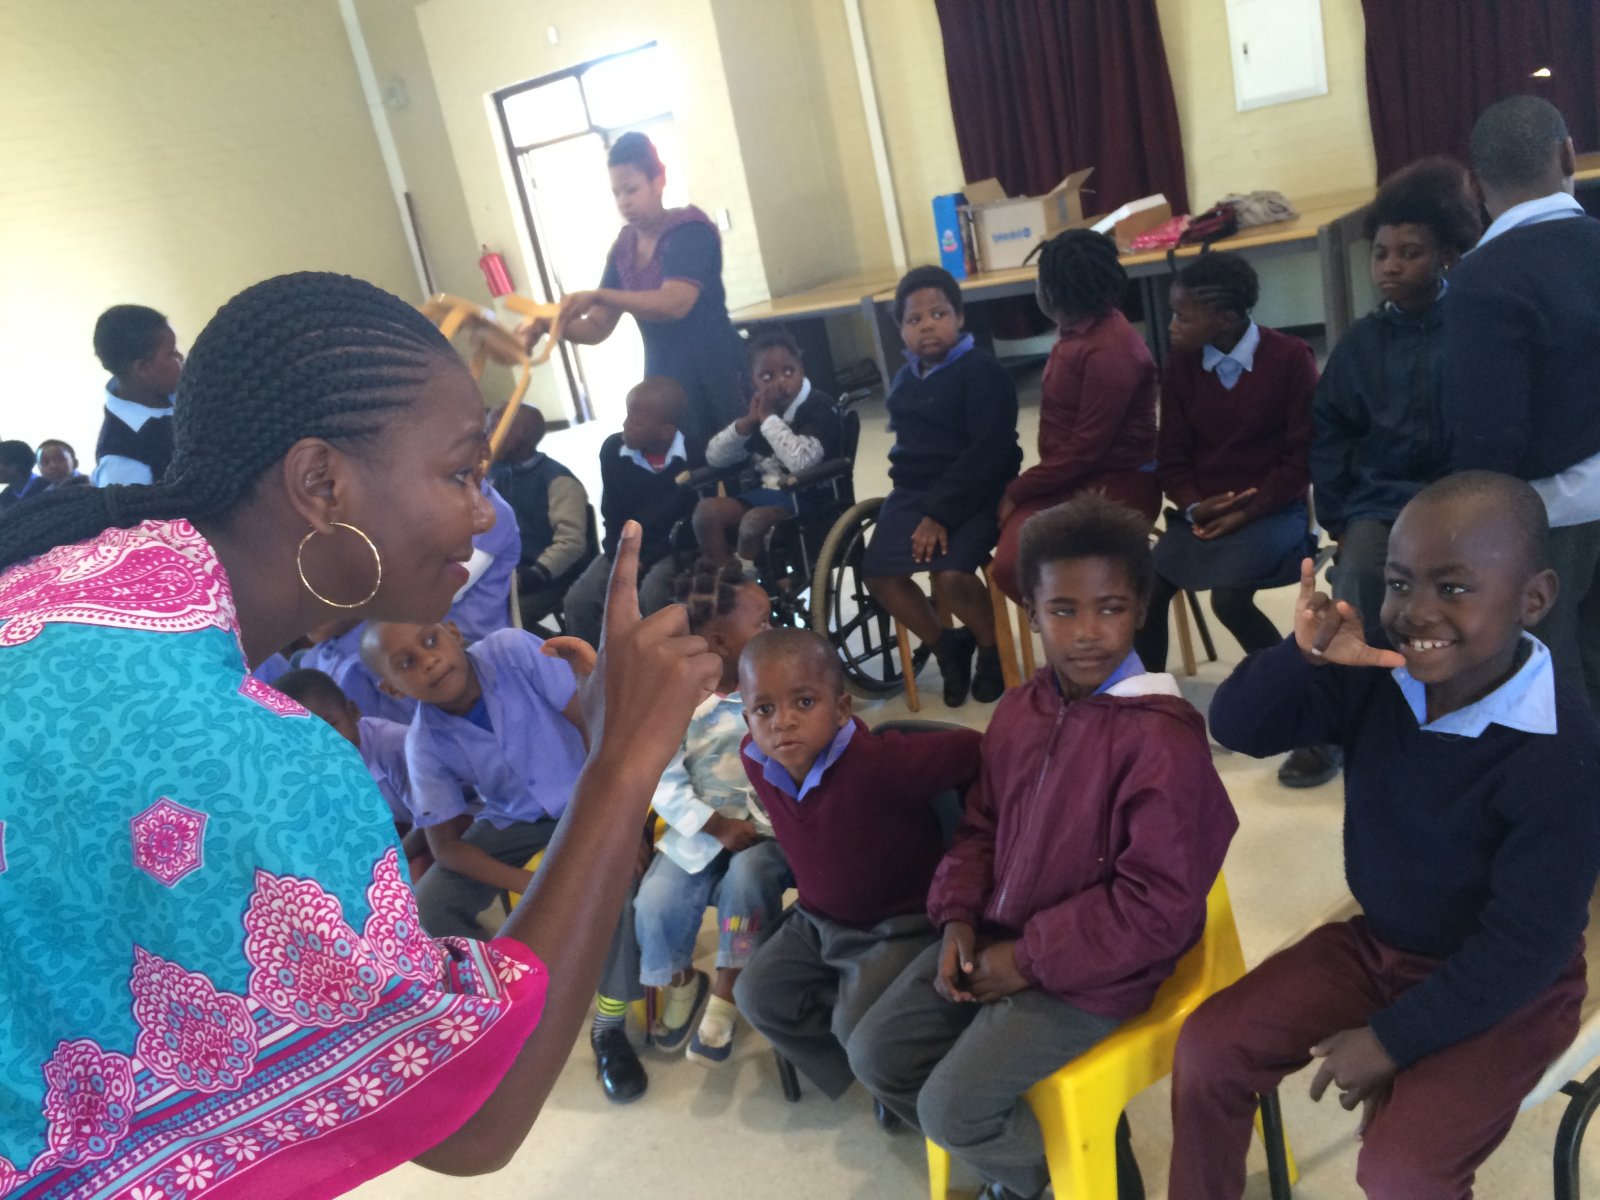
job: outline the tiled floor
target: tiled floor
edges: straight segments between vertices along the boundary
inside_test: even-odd
[[[798,1105],[783,1101],[769,1051],[745,1028],[733,1059],[718,1071],[646,1054],[652,1088],[640,1102],[621,1110],[608,1106],[594,1081],[591,1053],[580,1043],[515,1164],[495,1176],[455,1181],[405,1166],[355,1193],[370,1200],[553,1200],[570,1197],[637,1197],[641,1200],[696,1200],[708,1196],[755,1200],[909,1200],[928,1195],[920,1141],[910,1136],[887,1137],[877,1129],[860,1088],[833,1105],[809,1089]],[[1253,964],[1327,910],[1343,893],[1340,846],[1342,786],[1337,782],[1309,792],[1286,791],[1275,784],[1274,765],[1218,751],[1217,764],[1242,821],[1225,867],[1247,959]],[[1314,1106],[1306,1096],[1309,1073],[1287,1081],[1283,1093],[1287,1125],[1302,1173],[1296,1200],[1356,1199],[1354,1120],[1331,1097]],[[1523,1117],[1479,1177],[1479,1197],[1519,1200],[1550,1195],[1550,1153],[1561,1110],[1559,1099]],[[1164,1195],[1171,1136],[1165,1084],[1141,1095],[1128,1110],[1150,1200]],[[882,494],[888,437],[880,407],[866,414],[857,473],[858,495]],[[592,466],[599,438],[582,429],[550,436],[546,449],[581,473]],[[1202,706],[1240,652],[1217,626],[1221,663],[1204,665],[1184,689]],[[921,716],[982,726],[991,709],[973,704],[946,712],[931,667]],[[1036,388],[1025,389],[1022,436],[1031,453],[1037,423]],[[907,715],[902,700],[862,706],[869,722]],[[1290,595],[1287,589],[1264,597],[1266,611],[1285,628]],[[1247,1197],[1267,1196],[1263,1160],[1255,1149]],[[1583,1184],[1600,1189],[1600,1166],[1591,1153]]]

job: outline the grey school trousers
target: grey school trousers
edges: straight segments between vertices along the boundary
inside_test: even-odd
[[[849,1042],[849,1062],[860,1082],[902,1119],[973,1167],[984,1178],[1028,1198],[1041,1194],[1049,1182],[1042,1131],[1022,1093],[1105,1038],[1121,1021],[1088,1013],[1044,992],[1031,988],[989,1005],[948,1002],[934,990],[941,945],[930,946],[906,969],[859,1024]]]
[[[432,937],[463,937],[481,940],[488,936],[477,917],[496,899],[500,890],[435,863],[414,887],[422,927]],[[557,820],[547,818],[534,822],[517,822],[501,830],[484,820],[474,821],[461,838],[508,866],[522,867],[534,853],[546,847],[557,829]],[[644,998],[640,979],[640,955],[633,924],[633,895],[631,891],[619,917],[597,991],[606,997],[628,1001]]]
[[[1556,674],[1586,697],[1593,712],[1600,716],[1600,521],[1551,529],[1548,544],[1549,561],[1559,578],[1558,599],[1548,615],[1531,631],[1550,648]]]
[[[845,1047],[861,1019],[897,977],[936,938],[930,922],[922,913],[891,918],[863,931],[815,916],[796,904],[739,975],[734,988],[736,1004],[753,1028],[832,1100],[842,1095],[854,1080]]]

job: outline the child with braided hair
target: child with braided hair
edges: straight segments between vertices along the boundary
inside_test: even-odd
[[[1113,239],[1086,229],[1066,230],[1042,246],[1036,295],[1039,307],[1060,329],[1041,379],[1039,462],[1009,483],[998,508],[1001,527],[992,570],[1001,589],[1019,604],[1024,598],[1016,575],[1021,527],[1031,515],[1084,491],[1097,490],[1146,516],[1153,523],[1160,509],[1160,488],[1156,478],[1156,415],[1158,390],[1156,365],[1142,338],[1117,307],[1128,283]]]
[[[708,1066],[725,1062],[731,1053],[737,1018],[732,989],[740,971],[770,932],[782,909],[783,892],[793,884],[787,861],[753,798],[739,749],[746,730],[738,687],[738,662],[747,642],[768,627],[770,601],[761,588],[744,577],[738,561],[730,559],[719,568],[704,558],[675,580],[676,600],[687,608],[691,632],[705,638],[724,665],[718,688],[695,710],[682,746],[662,776],[651,805],[669,826],[635,898],[636,930],[641,954],[641,983],[666,988],[665,1002],[654,1034],[656,1045],[673,1052],[687,1041],[687,1056]],[[692,964],[693,953],[705,908],[717,904],[720,931],[715,982]],[[703,1003],[707,1007],[697,1026],[693,1022]]]

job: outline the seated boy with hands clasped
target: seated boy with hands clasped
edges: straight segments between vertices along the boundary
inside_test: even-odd
[[[1550,610],[1558,582],[1546,565],[1547,517],[1537,492],[1509,476],[1473,470],[1423,488],[1402,510],[1389,536],[1381,624],[1388,646],[1369,644],[1354,609],[1316,592],[1311,561],[1305,562],[1293,637],[1244,661],[1218,692],[1211,707],[1212,734],[1225,746],[1260,757],[1311,742],[1341,743],[1346,751],[1345,872],[1363,915],[1317,929],[1208,1000],[1189,1018],[1179,1040],[1173,1084],[1174,1145],[1169,1196],[1176,1200],[1240,1197],[1256,1098],[1315,1057],[1322,1059],[1310,1089],[1315,1100],[1333,1083],[1345,1108],[1364,1107],[1357,1181],[1372,1200],[1470,1197],[1475,1172],[1509,1130],[1522,1100],[1576,1033],[1585,985],[1583,934],[1600,861],[1600,811],[1592,794],[1600,760],[1600,731],[1579,695],[1554,675],[1548,649],[1527,631]]]
[[[854,1079],[845,1046],[861,1018],[904,967],[936,939],[925,913],[927,889],[945,842],[933,801],[942,791],[965,788],[977,774],[979,735],[971,730],[875,734],[853,715],[838,654],[824,638],[810,631],[781,627],[752,638],[740,660],[740,691],[750,735],[742,745],[745,770],[793,872],[799,900],[741,973],[733,989],[739,1010],[756,1030],[832,1099],[842,1095]]]
[[[970,1163],[986,1181],[985,1200],[1041,1196],[1048,1182],[1042,1132],[1022,1094],[1147,1008],[1179,959],[1202,937],[1208,897],[1238,822],[1212,762],[1203,720],[1167,673],[1146,673],[1131,646],[1154,580],[1147,517],[1091,491],[1028,519],[1020,535],[1019,580],[1048,662],[1030,681],[1003,696],[983,740],[981,773],[928,896],[928,914],[944,936],[915,959],[857,1027],[848,1054],[858,1077],[894,1113]]]
[[[406,762],[415,824],[425,832],[435,863],[415,886],[419,918],[430,937],[485,937],[477,916],[502,892],[527,892],[533,878],[523,865],[552,840],[585,761],[584,725],[573,662],[586,674],[575,638],[548,642],[518,629],[500,629],[468,647],[454,624],[414,625],[368,622],[360,652],[387,692],[412,697],[418,706],[406,736]],[[647,1080],[623,1028],[627,1001],[640,998],[638,950],[631,918],[621,919],[600,984],[601,1004],[591,1036],[607,1096],[620,1103],[644,1092]],[[463,833],[458,818],[470,812],[467,792],[476,792],[482,806]]]

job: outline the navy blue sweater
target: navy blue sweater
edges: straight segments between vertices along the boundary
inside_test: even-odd
[[[694,492],[677,484],[679,474],[704,465],[703,446],[686,438],[686,458],[672,458],[658,473],[640,466],[633,459],[622,454],[623,440],[620,432],[605,439],[600,452],[602,486],[601,512],[604,528],[602,553],[613,560],[623,527],[629,519],[637,520],[642,528],[639,566],[642,572],[671,552],[671,530],[677,521],[691,517],[697,498]]]
[[[1423,486],[1450,472],[1450,455],[1440,410],[1443,352],[1442,321],[1451,298],[1449,294],[1420,313],[1407,314],[1385,303],[1358,321],[1337,342],[1319,382],[1313,407],[1315,431],[1310,460],[1317,521],[1334,536],[1341,536],[1352,522],[1363,519],[1393,522],[1402,508]]]
[[[895,441],[890,453],[890,478],[895,486],[922,494],[921,511],[953,531],[985,507],[996,508],[1009,481],[1016,476],[1023,456],[1017,436],[1018,404],[1015,386],[998,360],[978,347],[922,379],[907,366],[895,377],[887,405]]]
[[[1577,694],[1556,683],[1556,735],[1530,734],[1491,724],[1478,739],[1423,732],[1389,671],[1308,664],[1291,638],[1245,659],[1218,691],[1209,712],[1213,737],[1231,749],[1264,758],[1305,745],[1339,743],[1346,753],[1344,846],[1346,878],[1374,936],[1393,947],[1445,960],[1435,972],[1371,1018],[1370,1026],[1400,1067],[1490,1028],[1552,984],[1579,951],[1600,863],[1600,809],[1594,783],[1600,775],[1600,729]]]
[[[1453,467],[1491,469],[1532,480],[1550,476],[1600,452],[1600,221],[1576,216],[1512,228],[1466,256],[1452,274],[1445,314],[1445,411],[1454,446]]]

